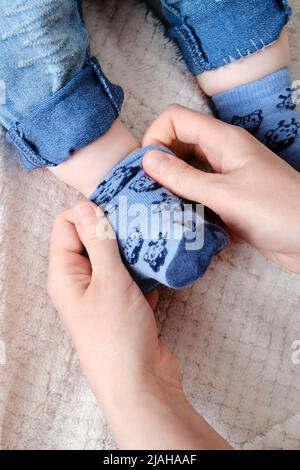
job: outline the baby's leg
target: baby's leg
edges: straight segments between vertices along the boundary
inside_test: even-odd
[[[284,28],[278,40],[274,43],[256,53],[235,61],[229,64],[211,71],[202,73],[196,77],[204,92],[209,96],[215,96],[224,92],[240,86],[254,82],[288,66],[290,59],[290,55],[287,30]]]
[[[212,98],[219,118],[232,124],[245,128],[262,142],[300,172],[300,113],[296,108],[298,89],[294,86],[288,66],[289,60],[289,50],[287,34],[285,29],[277,42],[259,53],[220,69],[215,72],[209,72],[199,77],[199,82],[203,84],[205,90],[209,79]]]
[[[81,2],[76,0],[0,0],[0,80],[4,84],[5,98],[0,104],[0,121],[8,131],[7,137],[19,149],[23,165],[28,170],[43,166],[54,167],[69,159],[70,155],[94,141],[106,133],[119,116],[123,100],[123,92],[121,88],[110,83],[103,73],[97,61],[88,55],[88,35],[81,16]]]
[[[184,0],[161,0],[162,11],[170,26],[169,31],[170,35],[176,38],[191,70],[197,78],[202,88],[212,99],[218,117],[225,121],[245,128],[293,166],[300,171],[300,116],[296,109],[296,92],[288,69],[289,53],[287,34],[284,28],[291,14],[287,0],[266,0],[262,2],[255,0],[242,0],[238,2],[229,0],[218,2],[214,0],[195,0],[191,2]]]
[[[109,218],[118,235],[120,249],[125,262],[145,292],[160,282],[172,287],[184,287],[202,276],[214,255],[222,249],[227,242],[227,236],[218,226],[204,222],[191,205],[186,214],[183,209],[184,203],[148,178],[143,171],[141,163],[143,155],[151,149],[141,149],[133,137],[120,122],[119,116],[123,99],[123,90],[110,82],[103,73],[96,59],[88,57],[88,36],[80,14],[80,2],[73,0],[0,0],[0,79],[6,84],[6,100],[0,107],[0,120],[8,130],[7,137],[19,150],[22,162],[27,170],[46,166],[62,180],[77,189],[107,210]]]

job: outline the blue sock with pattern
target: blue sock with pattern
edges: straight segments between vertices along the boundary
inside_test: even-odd
[[[102,207],[116,233],[122,258],[133,277],[144,292],[149,292],[160,283],[173,288],[180,288],[190,285],[203,275],[207,269],[214,255],[220,252],[228,244],[228,238],[223,229],[214,223],[205,221],[203,213],[195,203],[189,203],[178,198],[155,182],[146,175],[142,167],[142,159],[146,152],[157,149],[172,154],[169,150],[160,146],[149,146],[135,151],[115,167],[98,186],[90,198],[94,202]]]
[[[215,96],[212,99],[217,111],[219,118],[224,121],[244,128],[250,132],[274,152],[300,172],[300,114],[296,107],[297,94],[298,90],[293,85],[289,68],[285,68],[254,82],[235,88]]]

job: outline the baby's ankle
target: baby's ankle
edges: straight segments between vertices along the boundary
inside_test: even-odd
[[[130,153],[140,146],[132,135],[118,119],[107,133],[86,147],[76,152],[70,159],[54,168],[49,168],[52,173],[58,178],[88,197],[109,172],[115,166]]]
[[[258,52],[240,60],[236,61],[212,71],[205,72],[197,77],[198,82],[203,91],[209,96],[214,96],[229,90],[258,80],[288,66],[289,62],[289,48],[287,31],[285,29],[276,43]]]

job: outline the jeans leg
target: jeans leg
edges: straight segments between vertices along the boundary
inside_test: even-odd
[[[212,0],[146,0],[158,12],[162,11],[162,15],[168,24],[167,32],[171,37],[175,38],[192,73],[198,75],[206,71],[218,68],[241,58],[256,53],[276,41],[279,37],[282,30],[288,21],[291,14],[291,10],[287,0],[224,0],[220,1]]]
[[[119,114],[123,98],[123,90],[107,81],[97,61],[89,58],[88,41],[88,34],[83,22],[81,7],[81,0],[8,0],[0,0],[0,79],[3,98],[0,104],[0,121],[9,131],[7,135],[8,140],[17,146],[21,154],[24,166],[29,169],[44,166],[56,165],[67,159],[75,150],[83,147],[107,131]]]
[[[6,104],[0,107],[0,119],[3,125],[9,129],[16,121],[20,121],[22,117],[36,107],[43,99],[59,90],[81,70],[85,61],[88,44],[88,34],[81,20],[76,1],[72,0],[5,0],[0,0],[0,78],[5,85]]]

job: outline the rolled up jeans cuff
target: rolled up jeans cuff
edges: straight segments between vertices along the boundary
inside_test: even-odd
[[[78,74],[62,88],[45,100],[36,108],[13,126],[6,134],[7,140],[18,148],[24,168],[30,170],[40,167],[54,167],[66,161],[73,153],[89,144],[107,132],[120,114],[124,96],[122,88],[111,83],[104,75],[96,58],[90,58]]]
[[[161,0],[163,13],[169,25],[167,32],[169,36],[176,39],[191,71],[195,75],[221,67],[232,62],[256,53],[275,42],[279,37],[282,30],[287,23],[291,15],[291,10],[287,0],[266,0],[262,1],[254,0],[192,0]]]

